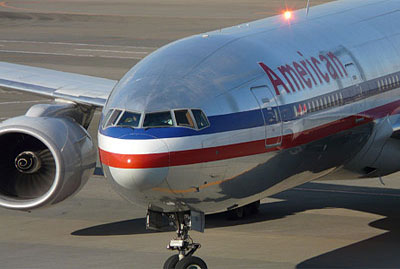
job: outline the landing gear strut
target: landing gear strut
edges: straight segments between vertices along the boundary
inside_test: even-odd
[[[178,251],[178,253],[168,258],[164,264],[163,269],[207,269],[206,263],[200,258],[192,255],[202,246],[198,243],[194,243],[192,239],[189,235],[189,230],[196,230],[204,233],[204,214],[202,213],[192,211],[188,212],[165,213],[150,211],[149,209],[147,216],[147,227],[151,229],[156,229],[165,228],[166,218],[168,218],[169,226],[173,226],[176,230],[177,236],[171,240],[167,247],[170,250]]]
[[[164,265],[164,269],[187,269],[185,268],[207,269],[205,262],[201,259],[192,255],[202,246],[198,243],[194,243],[192,239],[189,235],[189,231],[191,226],[191,220],[189,214],[180,213],[176,213],[169,218],[172,218],[174,225],[177,229],[177,237],[171,240],[167,248],[171,250],[177,250],[179,254],[171,256]],[[176,262],[175,266],[171,268],[174,262]]]

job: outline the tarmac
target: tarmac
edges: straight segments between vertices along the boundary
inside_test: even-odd
[[[400,244],[400,174],[395,174],[383,179],[384,186],[378,179],[344,180],[309,183],[263,200],[258,214],[239,221],[227,221],[225,214],[207,215],[205,233],[191,232],[192,237],[203,246],[196,254],[205,260],[210,268],[346,268],[400,268],[400,258],[398,251]],[[39,0],[15,0],[11,1],[0,1],[0,61],[36,66],[114,79],[118,79],[142,58],[159,47],[180,38],[278,14],[287,8],[293,9],[305,7],[305,0],[270,1],[219,0],[207,1],[181,0],[120,0],[114,1],[92,0],[65,0],[61,1]],[[29,213],[0,209],[0,268],[161,268],[165,260],[173,253],[165,248],[175,232],[152,232],[145,229],[145,209],[130,204],[113,192],[103,177],[98,175],[92,177],[80,193],[55,207],[43,209]],[[23,114],[32,105],[51,101],[34,95],[0,91],[0,120]],[[89,128],[95,137],[99,112]],[[315,5],[326,1],[310,1]]]

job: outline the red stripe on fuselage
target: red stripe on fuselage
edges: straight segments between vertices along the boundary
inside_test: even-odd
[[[370,122],[375,119],[382,118],[388,115],[400,114],[400,100],[378,107],[371,109],[354,116],[350,116],[339,120],[297,133],[282,136],[282,144],[278,147],[265,149],[265,140],[261,140],[222,146],[189,150],[150,154],[120,154],[109,152],[99,149],[101,163],[111,167],[135,169],[144,168],[154,168],[185,165],[222,160],[259,154],[277,150],[290,148],[309,143],[323,138]],[[267,138],[268,144],[276,144],[280,138]]]
[[[132,169],[137,168],[135,169],[144,168],[154,168],[165,167],[169,166],[169,152],[164,153],[148,154],[119,154],[106,151],[99,148],[100,161],[104,164],[111,167],[119,168]]]
[[[222,160],[259,154],[293,147],[308,143],[342,131],[350,129],[372,121],[373,118],[361,116],[352,116],[297,133],[283,136],[282,142],[281,146],[265,149],[265,140],[261,140],[229,145],[207,148],[189,150],[166,153],[144,154],[120,154],[109,152],[99,149],[101,162],[107,166],[119,168],[154,168],[185,165]],[[270,138],[266,141],[270,144],[276,144],[279,138]]]

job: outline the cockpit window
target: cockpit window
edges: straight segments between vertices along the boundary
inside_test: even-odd
[[[173,126],[173,122],[170,110],[166,112],[148,113],[145,116],[145,117],[143,125],[144,128],[155,127],[168,127]]]
[[[140,120],[141,114],[127,111],[126,110],[122,116],[121,116],[116,125],[116,126],[135,127],[139,127]]]
[[[198,129],[202,129],[208,127],[210,125],[206,116],[201,110],[197,109],[192,109],[192,113],[196,121],[198,128]]]
[[[122,112],[121,110],[109,110],[104,120],[103,128],[106,128],[110,126],[115,124]]]
[[[103,119],[103,123],[102,127],[104,128],[106,127],[106,123],[107,123],[110,117],[114,110],[110,109],[107,113],[105,117]]]
[[[177,126],[181,126],[186,127],[195,128],[195,125],[189,110],[175,110],[174,112]]]
[[[210,126],[210,124],[207,117],[201,109],[181,109],[169,111],[149,113],[144,114],[144,119],[143,121],[142,113],[127,111],[116,109],[110,109],[104,118],[102,127],[105,129],[111,126],[139,128],[164,127],[174,127],[172,126],[192,128],[199,130]]]

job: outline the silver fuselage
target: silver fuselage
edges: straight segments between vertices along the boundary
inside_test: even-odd
[[[182,39],[159,49],[144,59],[130,70],[115,87],[103,111],[103,119],[110,109],[132,111],[143,114],[178,109],[201,109],[208,116],[210,127],[199,130],[181,127],[147,128],[99,127],[99,146],[105,174],[117,191],[130,201],[157,210],[171,212],[191,209],[208,213],[222,211],[249,203],[332,173],[358,177],[363,174],[350,169],[351,163],[368,143],[373,143],[373,134],[384,120],[397,123],[397,108],[400,103],[400,1],[351,0],[335,2],[311,8],[308,17],[303,9],[294,13],[289,21],[281,15]],[[394,172],[388,169],[381,174]]]

